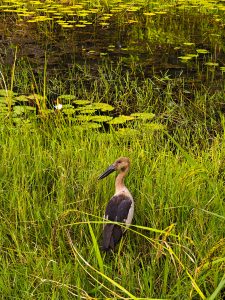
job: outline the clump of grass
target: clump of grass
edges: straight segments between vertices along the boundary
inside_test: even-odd
[[[219,121],[223,112],[223,88],[214,91],[211,86],[199,85],[191,87],[187,81],[181,77],[173,79],[165,75],[160,76],[156,75],[152,78],[144,78],[137,69],[135,75],[128,71],[124,71],[122,64],[118,63],[116,67],[106,63],[98,67],[98,75],[92,73],[91,69],[87,67],[81,70],[80,66],[76,66],[68,75],[69,87],[61,78],[46,82],[46,73],[43,78],[39,75],[39,82],[37,82],[30,66],[27,65],[29,72],[27,72],[20,78],[21,70],[20,66],[14,70],[14,91],[21,91],[16,97],[12,97],[11,109],[14,110],[13,104],[23,103],[24,99],[32,106],[36,107],[38,114],[44,116],[51,114],[53,106],[59,103],[64,105],[64,113],[68,116],[73,118],[75,114],[82,113],[89,113],[99,115],[99,110],[105,115],[112,117],[117,117],[121,115],[129,116],[133,113],[146,113],[155,115],[155,120],[168,128],[171,133],[176,132],[177,127],[182,128],[186,132],[183,138],[191,144],[193,132],[196,137],[196,130],[199,135],[199,143],[205,144],[205,138],[210,139],[216,136],[217,132],[221,132],[222,128]],[[76,101],[88,101],[86,105],[76,103]],[[28,89],[27,82],[30,82],[30,93],[28,93]],[[6,80],[5,84],[2,88],[11,84]],[[21,92],[25,95],[20,97]],[[21,89],[24,84],[24,90]],[[72,104],[76,110],[71,106]]]
[[[110,7],[108,1],[104,1],[105,9],[112,10],[118,18],[119,28],[123,37],[123,28],[131,27],[128,36],[134,43],[119,45],[119,51],[114,45],[105,47],[104,51],[123,54],[116,60],[102,59],[100,64],[87,64],[88,56],[94,58],[98,51],[81,48],[86,64],[80,65],[73,58],[65,80],[65,65],[62,72],[48,69],[49,55],[44,49],[49,48],[48,42],[40,52],[44,63],[37,68],[29,60],[19,57],[19,49],[14,51],[12,66],[2,65],[0,83],[1,90],[0,155],[0,219],[0,290],[4,298],[67,299],[72,297],[80,299],[112,298],[123,299],[156,299],[223,299],[224,289],[225,252],[224,227],[225,218],[224,197],[224,122],[223,111],[224,87],[217,78],[217,47],[221,49],[222,37],[215,35],[207,38],[211,43],[208,50],[199,45],[199,36],[194,33],[199,26],[205,44],[205,28],[212,16],[201,14],[201,23],[197,15],[188,13],[187,23],[185,13],[177,15],[177,11],[166,14],[167,8],[160,10],[152,4],[141,9],[140,6]],[[99,183],[97,179],[103,168],[120,156],[129,156],[132,162],[132,167],[126,182],[135,199],[135,212],[134,223],[114,252],[106,255],[99,251],[104,207],[114,192],[113,177]],[[172,47],[177,56],[183,58],[185,76],[171,76],[170,72],[155,70],[156,65],[139,60],[140,47],[135,47],[135,40],[139,44],[147,39],[148,55],[153,52],[154,59],[164,57],[157,47],[157,43],[166,51]],[[50,22],[35,26],[47,37],[53,38],[60,32],[47,15],[35,20]],[[110,16],[105,14],[99,19],[103,27]],[[138,10],[139,21],[127,17]],[[69,29],[73,23],[60,22],[60,27]],[[67,15],[62,4],[53,8]],[[217,32],[220,25],[213,24],[211,33]],[[195,70],[193,80],[188,73],[189,67]],[[87,12],[83,11],[80,17],[89,18]],[[79,30],[88,24],[75,24]],[[84,10],[79,4],[73,11]],[[53,103],[58,108],[52,112]],[[179,30],[183,23],[186,30]],[[204,67],[208,71],[205,79]]]
[[[177,137],[183,134],[182,129],[172,138],[161,131],[145,130],[141,136],[123,138],[115,132],[101,133],[95,130],[84,131],[76,129],[75,125],[68,126],[58,122],[47,121],[42,124],[34,124],[15,127],[9,123],[1,126],[0,136],[1,146],[0,206],[1,224],[0,228],[1,268],[0,284],[2,296],[10,298],[45,298],[48,294],[54,299],[67,299],[72,296],[85,299],[98,298],[158,298],[163,299],[185,297],[212,298],[222,299],[224,264],[224,214],[224,169],[223,154],[225,145],[224,136],[218,136],[210,145],[206,143],[204,150],[197,143],[193,151],[188,151],[181,146]],[[104,255],[98,250],[98,244],[101,239],[102,217],[106,203],[115,190],[112,176],[107,181],[97,182],[98,176],[105,166],[121,155],[129,156],[132,162],[132,168],[125,182],[133,194],[135,201],[135,212],[134,225],[123,239],[115,253]]]

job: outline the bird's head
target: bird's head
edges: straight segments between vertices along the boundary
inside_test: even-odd
[[[127,172],[129,168],[130,164],[130,162],[129,158],[125,157],[120,157],[111,165],[100,175],[98,179],[102,179],[109,175],[111,173],[115,171],[122,172]]]

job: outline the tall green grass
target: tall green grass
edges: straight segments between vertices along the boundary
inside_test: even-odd
[[[81,131],[74,127],[60,123],[46,122],[16,127],[9,123],[1,126],[0,135],[0,216],[1,220],[0,231],[0,292],[2,299],[86,299],[103,298],[194,299],[223,299],[224,292],[225,246],[224,226],[225,220],[224,193],[224,160],[225,140],[223,134],[219,135],[210,143],[205,142],[205,148],[197,144],[189,151],[178,142],[184,133],[181,129],[172,137],[164,132],[146,130],[136,137],[122,136],[113,132]],[[114,175],[100,182],[96,179],[100,173],[119,156],[129,156],[132,162],[132,166],[126,182],[135,199],[135,212],[133,225],[128,231],[115,252],[107,255],[99,251],[99,244],[101,240],[102,218],[106,204],[114,192]],[[193,135],[192,140],[198,139]]]
[[[130,54],[111,61],[106,59],[88,65],[88,55],[81,66],[75,56],[67,67],[62,64],[62,71],[49,68],[50,53],[44,51],[43,59],[33,65],[31,60],[20,56],[20,47],[7,47],[15,53],[7,66],[5,60],[1,62],[0,88],[22,94],[41,94],[43,98],[34,97],[30,104],[36,106],[40,115],[27,121],[23,115],[17,127],[11,109],[13,105],[11,97],[7,95],[8,114],[1,112],[0,139],[0,298],[5,299],[142,299],[224,299],[225,289],[225,226],[224,185],[225,181],[224,89],[221,73],[213,68],[205,70],[205,62],[217,61],[217,48],[224,49],[223,36],[217,34],[223,23],[211,16],[187,13],[181,15],[176,6],[173,16],[169,13],[158,17],[152,23],[151,18],[142,16],[139,23],[121,43],[129,47],[136,40],[138,51]],[[107,131],[84,130],[66,120],[60,112],[54,113],[48,118],[44,111],[52,106],[61,94],[72,94],[75,98],[112,104],[115,108],[113,114],[117,115],[135,112],[149,112],[157,115],[152,122],[165,125],[164,130],[157,130],[134,121],[130,127],[139,131],[122,134],[111,128]],[[100,250],[103,214],[106,204],[114,192],[114,175],[98,182],[98,175],[119,156],[128,156],[133,164],[125,182],[135,198],[135,212],[133,226],[129,229],[114,253],[104,254]],[[176,62],[179,55],[194,54],[201,43],[211,49],[211,56],[203,56],[182,66],[182,72],[166,72],[168,59],[174,57]],[[54,37],[52,28],[45,24],[37,26],[42,36]],[[139,61],[141,46],[149,41],[148,55]],[[196,49],[190,50],[186,42],[195,42]],[[123,25],[127,17],[123,13],[118,21]],[[121,42],[116,35],[112,43]],[[48,43],[42,43],[43,49],[48,49]],[[104,5],[109,8],[109,1],[102,1]],[[192,65],[195,72],[187,74]],[[207,37],[205,31],[212,33]]]

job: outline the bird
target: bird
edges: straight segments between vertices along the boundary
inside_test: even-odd
[[[120,157],[112,164],[100,175],[98,179],[103,179],[111,173],[115,171],[119,173],[116,178],[115,183],[115,193],[109,201],[106,207],[105,212],[104,219],[110,221],[116,222],[125,223],[126,227],[129,227],[132,221],[133,216],[134,212],[134,201],[132,196],[130,192],[124,183],[124,178],[127,174],[129,170],[130,166],[130,162],[129,158],[125,157]],[[105,251],[114,250],[117,243],[118,244],[127,228],[125,228],[120,226],[114,223],[105,223],[103,229],[103,235],[102,250]]]

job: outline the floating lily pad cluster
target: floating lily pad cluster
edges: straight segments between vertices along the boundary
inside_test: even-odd
[[[204,64],[207,66],[214,66],[214,67],[219,65],[218,63],[210,61],[207,61],[207,60],[210,56],[210,51],[206,49],[203,49],[195,48],[195,43],[189,42],[185,42],[187,43],[183,43],[183,44],[186,49],[182,50],[187,52],[188,51],[193,53],[188,53],[182,56],[177,57],[184,63],[186,63],[193,60],[198,60],[196,59],[205,57],[204,58],[206,62]],[[176,50],[180,49],[180,47],[177,47]]]
[[[100,128],[107,124],[107,126],[112,126],[122,134],[125,132],[134,134],[139,131],[133,128],[127,128],[127,126],[130,122],[141,123],[145,126],[150,125],[153,130],[158,130],[162,129],[158,123],[152,123],[152,120],[155,116],[155,114],[146,112],[140,113],[133,113],[130,115],[124,115],[114,116],[114,107],[108,103],[98,102],[91,102],[90,100],[82,99],[77,99],[72,95],[62,95],[58,97],[56,105],[47,109],[46,110],[46,105],[41,104],[43,97],[39,95],[18,95],[10,91],[0,90],[0,119],[2,119],[11,116],[13,120],[17,123],[21,121],[29,122],[30,121],[38,116],[45,115],[50,115],[56,118],[60,115],[64,117],[64,119],[75,124],[79,129],[95,129]],[[45,110],[41,108],[45,106]]]
[[[119,13],[122,13],[128,15],[127,24],[131,24],[138,23],[138,21],[132,13],[140,12],[147,18],[153,18],[158,15],[165,15],[171,7],[182,9],[188,9],[196,7],[196,1],[194,0],[185,1],[181,0],[177,0],[174,4],[166,1],[151,1],[149,6],[146,2],[146,0],[132,1],[113,0],[107,1],[80,0],[70,1],[55,1],[49,0],[45,1],[35,0],[0,0],[0,6],[1,12],[17,14],[19,20],[24,20],[28,23],[32,23],[55,22],[63,28],[65,29],[74,28],[81,29],[97,23],[103,27],[109,26],[112,18]],[[198,5],[198,9],[215,11],[215,7],[217,12],[224,12],[224,7],[222,1],[219,3],[215,0],[207,1],[205,0],[201,0]],[[215,18],[218,23],[220,20],[220,15],[216,14]]]
[[[208,49],[198,48],[191,40],[185,41],[186,37],[179,41],[179,45],[177,45],[177,36],[172,34],[169,37],[169,32],[163,32],[163,30],[155,29],[153,24],[166,17],[169,13],[176,14],[178,10],[186,10],[195,9],[212,15],[212,19],[216,24],[220,23],[223,28],[225,23],[223,1],[219,1],[213,0],[209,1],[203,0],[199,1],[197,6],[195,0],[183,1],[185,0],[169,1],[152,1],[140,0],[136,1],[128,0],[115,0],[105,1],[83,0],[66,1],[62,0],[57,1],[51,0],[42,1],[38,0],[0,0],[0,4],[1,12],[5,14],[13,14],[18,17],[17,24],[21,26],[20,22],[28,24],[36,23],[41,24],[45,23],[49,24],[49,31],[55,32],[55,26],[60,26],[66,33],[78,30],[79,34],[88,32],[91,28],[96,30],[96,27],[106,30],[113,23],[118,23],[121,15],[121,25],[127,25],[129,28],[135,26],[134,32],[139,31],[138,27],[145,25],[148,32],[148,42],[152,43],[152,38],[161,40],[168,41],[172,40],[171,44],[176,44],[175,49],[180,49],[183,54],[178,54],[178,61],[182,63],[189,63],[196,62],[198,58],[205,56],[204,63],[207,68],[211,70],[217,66],[218,62],[210,60],[212,55]],[[132,53],[134,46],[130,45],[120,45],[110,44],[98,49],[90,49],[87,45],[82,46],[82,57],[101,57],[110,56],[112,52],[121,51],[128,53]],[[215,39],[223,38],[214,32],[210,34]],[[122,62],[129,64],[130,58],[125,57]]]
[[[153,119],[156,116],[152,113],[134,113],[128,116],[126,115],[112,116],[112,112],[114,111],[114,107],[112,105],[105,103],[96,102],[90,103],[92,102],[88,100],[76,99],[74,101],[74,96],[68,95],[62,95],[58,98],[56,108],[62,103],[65,103],[60,106],[59,112],[66,115],[69,121],[75,122],[86,128],[99,128],[106,124],[114,126],[124,125],[131,121],[137,121],[147,122]]]
[[[2,89],[1,91],[0,89],[0,119],[4,119],[5,118],[10,114],[14,120],[15,121],[21,120],[21,118],[29,120],[30,117],[35,117],[36,115],[36,107],[33,102],[33,95],[29,95],[27,96],[23,95],[19,95],[19,96],[15,93],[11,91],[7,91]]]

